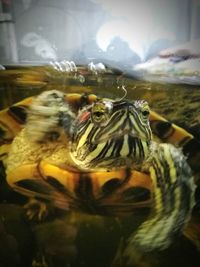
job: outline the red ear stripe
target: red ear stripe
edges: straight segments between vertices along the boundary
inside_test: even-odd
[[[85,111],[79,118],[79,121],[82,122],[86,121],[90,116],[90,112],[89,111]]]

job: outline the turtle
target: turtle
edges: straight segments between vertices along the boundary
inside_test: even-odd
[[[143,251],[161,250],[167,248],[173,240],[174,236],[182,230],[189,220],[194,203],[195,183],[191,168],[187,160],[193,161],[193,156],[189,146],[198,142],[191,134],[152,111],[145,100],[113,99],[106,98],[91,94],[69,94],[57,90],[43,91],[39,96],[30,97],[0,112],[0,135],[1,139],[0,156],[6,170],[6,178],[10,187],[21,194],[42,202],[47,202],[56,207],[67,211],[74,210],[95,214],[126,214],[145,207],[149,207],[151,211],[150,215],[129,238],[124,254],[130,256],[134,246],[138,247]]]

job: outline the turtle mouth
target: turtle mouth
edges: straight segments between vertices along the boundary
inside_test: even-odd
[[[132,131],[124,131],[119,133],[115,132],[109,135],[100,136],[94,140],[86,140],[84,144],[76,146],[72,151],[72,157],[75,163],[79,166],[84,169],[95,169],[99,168],[108,169],[126,167],[134,166],[135,167],[140,166],[141,162],[146,158],[149,153],[149,146],[148,141],[145,137],[143,139]]]
[[[98,140],[97,138],[92,142],[95,146],[95,144],[99,144],[104,143],[110,140],[112,140],[116,142],[116,141],[120,140],[124,137],[126,136],[131,138],[136,139],[143,141],[147,140],[145,138],[140,136],[136,133],[129,130],[126,130],[120,133],[118,133],[118,132],[98,137]]]

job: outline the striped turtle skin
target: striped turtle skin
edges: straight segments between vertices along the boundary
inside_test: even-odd
[[[145,251],[166,248],[172,242],[172,237],[182,230],[189,219],[194,202],[193,192],[195,187],[191,170],[184,155],[178,146],[182,146],[189,159],[193,159],[193,155],[188,148],[190,143],[197,142],[194,137],[183,129],[167,121],[149,109],[147,101],[116,100],[99,98],[95,95],[65,94],[59,91],[53,90],[44,92],[37,97],[27,99],[0,112],[0,127],[1,139],[0,156],[5,166],[8,184],[16,191],[27,196],[46,201],[59,208],[67,210],[79,210],[96,214],[124,214],[131,213],[138,209],[146,207],[151,208],[151,213],[148,219],[131,235],[124,253],[131,260],[132,250],[135,245]]]

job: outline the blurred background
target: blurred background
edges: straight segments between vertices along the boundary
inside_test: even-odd
[[[144,62],[158,55],[160,51],[167,48],[198,40],[200,36],[200,0],[142,0],[138,1],[134,0],[79,0],[0,0],[0,64],[43,64],[50,61],[59,61],[65,59],[74,61],[78,64],[85,64],[92,61],[99,61],[112,64],[125,68],[129,68],[136,64]]]

